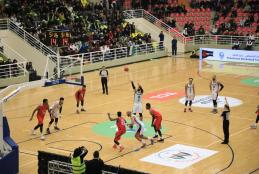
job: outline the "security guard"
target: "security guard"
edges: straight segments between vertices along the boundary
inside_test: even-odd
[[[88,151],[85,147],[81,146],[83,147],[79,147],[75,149],[73,155],[71,159],[72,168],[73,174],[84,174],[86,170],[85,161],[84,163],[84,158],[88,152]]]
[[[221,115],[223,118],[223,127],[224,137],[224,141],[220,144],[228,144],[229,142],[229,126],[230,112],[230,108],[226,98],[225,96],[225,100],[226,104],[224,106],[224,110]]]
[[[105,66],[103,66],[99,73],[99,74],[101,78],[102,87],[103,93],[103,94],[107,93],[105,94],[108,95],[108,74],[109,76],[108,71]]]

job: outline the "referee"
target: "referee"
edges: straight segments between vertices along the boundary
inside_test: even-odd
[[[103,66],[99,73],[99,74],[101,78],[102,87],[103,93],[103,94],[107,93],[105,94],[108,95],[108,84],[107,86],[108,80],[108,71],[105,66]]]
[[[230,108],[228,103],[226,97],[225,98],[226,104],[224,106],[224,110],[221,115],[223,118],[223,127],[224,137],[224,141],[220,144],[228,144],[229,142],[229,126],[230,112]]]

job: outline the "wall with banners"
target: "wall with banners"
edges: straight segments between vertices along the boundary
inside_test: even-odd
[[[224,49],[206,48],[200,48],[200,59],[213,60],[217,61],[234,62],[252,63],[256,63],[259,64],[259,51],[255,51],[237,50]]]

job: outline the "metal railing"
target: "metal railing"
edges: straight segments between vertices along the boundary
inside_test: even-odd
[[[42,53],[47,56],[48,55],[56,55],[56,52],[49,48],[49,47],[45,45],[36,38],[19,26],[13,21],[9,19],[0,19],[0,30],[5,30],[7,29],[13,32],[22,39],[29,44],[34,47]]]
[[[128,19],[139,18],[143,18],[155,25],[161,29],[165,31],[172,36],[175,36],[180,42],[185,43],[185,41],[186,37],[181,33],[168,25],[161,20],[157,18],[151,14],[147,11],[143,9],[139,9],[137,10],[129,10],[123,11],[124,18]]]
[[[222,35],[194,35],[196,36],[188,37],[186,39],[186,45],[201,45],[205,44],[222,45],[233,45],[234,41],[238,40],[240,44],[241,45],[245,45],[248,39],[248,37],[246,36],[240,36]],[[255,37],[254,44],[255,46],[259,45],[259,37]]]
[[[61,74],[69,74],[70,71],[74,71],[71,69],[76,68],[76,72],[78,73],[83,71],[82,69],[84,65],[97,63],[114,60],[127,58],[130,57],[140,55],[144,55],[154,53],[161,51],[165,51],[165,46],[164,48],[163,42],[152,42],[154,43],[149,43],[138,45],[133,45],[128,47],[124,47],[112,49],[109,49],[105,51],[100,51],[87,53],[71,55],[67,56],[60,56],[52,55],[48,56],[50,60],[51,59],[55,59],[59,61],[55,62],[55,66],[56,70],[54,71],[51,66],[47,65],[45,69],[45,75],[47,71],[48,73],[48,77],[51,78],[55,77],[58,73],[62,76]],[[59,67],[58,65],[59,62]]]
[[[21,76],[25,76],[26,72],[27,74],[26,67],[26,63],[25,61],[23,62],[15,63],[0,65],[0,79],[10,78],[15,77]]]
[[[70,174],[74,173],[72,171],[72,165],[69,163],[53,160],[48,162],[48,174]],[[117,174],[115,173],[106,171],[102,171],[102,174]]]

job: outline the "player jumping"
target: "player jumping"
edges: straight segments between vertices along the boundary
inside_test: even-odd
[[[212,78],[212,81],[210,83],[210,90],[212,94],[213,108],[213,110],[211,112],[215,114],[218,112],[217,107],[217,100],[219,92],[222,91],[223,87],[224,89],[224,85],[218,81],[216,80],[216,76],[215,74]]]
[[[132,112],[135,116],[138,112],[139,114],[140,120],[143,120],[143,118],[142,111],[143,113],[142,106],[142,98],[144,91],[141,85],[139,83],[138,86],[137,90],[136,88],[133,81],[131,81],[132,87],[134,91],[134,97],[133,110]]]
[[[118,145],[119,147],[119,152],[121,152],[124,148],[121,144],[120,146],[119,140],[120,140],[122,135],[126,133],[126,120],[121,116],[122,114],[121,112],[117,112],[117,118],[111,118],[110,113],[107,113],[108,117],[110,121],[116,121],[116,124],[118,129],[115,135],[114,141],[115,145],[114,143],[113,148],[116,149]]]
[[[61,113],[62,111],[62,107],[64,102],[64,98],[62,96],[59,101],[55,101],[51,107],[50,106],[51,119],[48,126],[47,131],[46,129],[47,134],[50,134],[51,133],[49,127],[50,129],[50,127],[55,120],[55,124],[54,128],[55,130],[59,130],[61,129],[57,127],[58,121],[58,113],[62,114]]]
[[[136,125],[136,130],[137,130],[135,134],[135,138],[142,143],[141,149],[142,148],[146,147],[146,143],[145,140],[150,140],[151,142],[151,146],[153,143],[153,139],[145,136],[143,135],[144,131],[144,123],[133,114],[129,111],[127,113],[128,118],[129,116],[131,120],[131,124],[128,124],[129,127],[133,127],[133,125]]]
[[[75,94],[75,96],[77,104],[77,108],[76,113],[79,114],[80,113],[79,110],[79,104],[81,101],[81,111],[85,111],[84,107],[83,109],[84,103],[84,98],[86,89],[86,85],[83,85],[81,89],[78,90]]]
[[[195,94],[195,90],[193,82],[193,78],[189,78],[189,82],[185,85],[185,94],[186,98],[184,112],[186,112],[188,107],[188,103],[189,105],[189,111],[192,112],[191,106],[192,104],[193,99],[194,101]]]
[[[43,123],[46,112],[48,109],[48,111],[51,117],[50,109],[49,111],[48,99],[43,99],[43,104],[40,105],[36,107],[33,111],[32,115],[30,119],[30,121],[32,120],[35,113],[37,110],[37,115],[38,123],[34,128],[32,131],[32,134],[35,135],[35,131],[39,128],[40,128],[41,135],[40,139],[43,140],[45,139],[43,131]]]
[[[158,134],[160,137],[161,138],[157,141],[162,142],[165,140],[162,138],[161,127],[162,119],[162,115],[157,109],[153,108],[151,108],[151,104],[150,103],[146,103],[146,109],[150,111],[149,112],[152,117],[152,125],[154,128],[155,132],[155,136],[152,138],[158,138]]]

